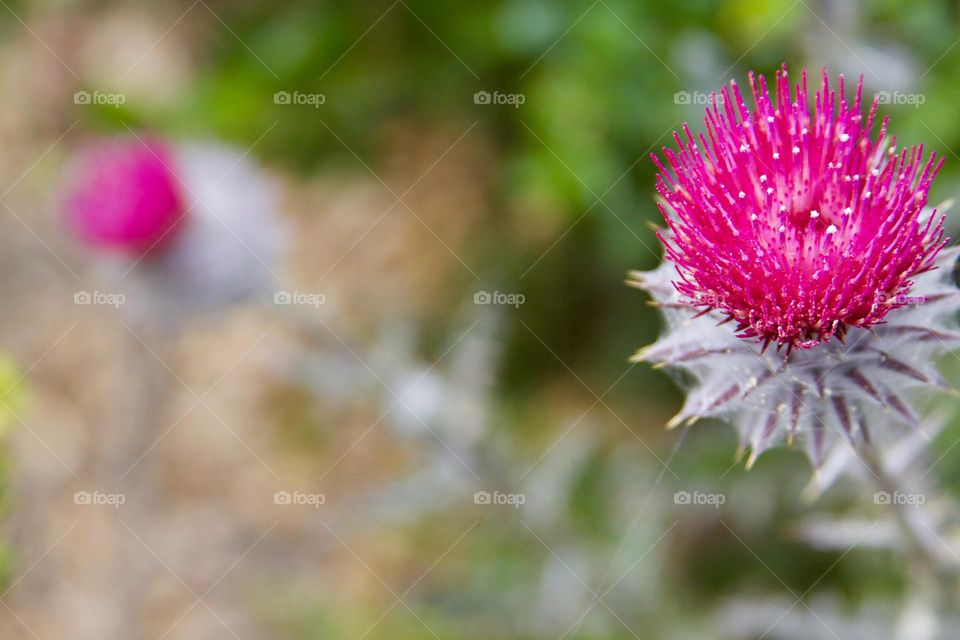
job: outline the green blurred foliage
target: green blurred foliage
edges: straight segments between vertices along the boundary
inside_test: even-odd
[[[13,358],[0,352],[0,437],[16,422],[16,416],[22,409],[25,399],[25,392],[20,368]]]
[[[23,411],[26,400],[26,392],[21,369],[12,357],[0,352],[0,442],[10,429],[17,428],[19,414]],[[3,536],[0,540],[0,585],[10,585],[16,573],[23,570],[21,559],[16,553],[13,544]],[[4,455],[0,455],[0,519],[6,519],[14,507],[11,501],[10,494],[13,458],[6,449]]]

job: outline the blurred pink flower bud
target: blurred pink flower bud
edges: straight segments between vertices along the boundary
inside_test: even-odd
[[[177,177],[173,171],[172,153],[162,141],[155,139],[142,140],[131,138],[107,140],[93,144],[80,153],[68,181],[65,197],[66,216],[71,227],[82,240],[90,245],[129,254],[141,255],[173,238],[186,211]]]
[[[278,266],[284,252],[286,232],[273,182],[248,153],[211,141],[171,141],[133,137],[94,143],[79,153],[67,181],[65,200],[68,222],[88,245],[111,250],[99,252],[94,264],[115,292],[122,293],[129,302],[122,310],[137,324],[176,326],[200,313],[222,309],[236,303],[269,300],[279,285]]]

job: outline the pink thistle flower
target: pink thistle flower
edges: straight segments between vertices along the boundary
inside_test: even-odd
[[[171,166],[173,161],[170,149],[159,139],[143,141],[133,138],[104,141],[90,146],[78,155],[67,191],[65,206],[68,222],[79,237],[90,245],[128,254],[141,255],[173,238],[185,212],[184,199]]]
[[[214,142],[181,142],[133,137],[100,141],[79,154],[68,177],[64,197],[67,222],[82,239],[99,250],[96,263],[111,288],[130,300],[122,308],[138,324],[176,327],[193,317],[240,303],[264,301],[275,294],[277,270],[285,252],[287,233],[274,180],[244,151]]]
[[[655,361],[687,372],[695,385],[672,425],[714,415],[727,417],[739,427],[742,446],[751,448],[751,461],[781,435],[805,434],[813,463],[819,466],[835,443],[870,437],[870,424],[897,422],[918,426],[916,412],[901,391],[912,385],[945,387],[931,361],[944,344],[959,342],[952,315],[960,306],[958,293],[950,278],[957,250],[944,251],[943,215],[925,207],[929,188],[940,165],[933,154],[924,162],[922,146],[895,152],[895,139],[887,139],[885,118],[874,136],[877,100],[865,118],[861,111],[862,77],[852,104],[846,101],[842,76],[834,93],[826,72],[811,108],[804,73],[792,96],[785,65],[776,75],[776,98],[771,100],[763,77],[748,76],[756,108],[750,112],[735,82],[706,111],[707,135],[694,136],[685,124],[685,140],[675,133],[678,150],[664,149],[668,169],[656,158],[661,211],[670,229],[658,234],[665,247],[664,265],[652,273],[632,273],[632,285],[648,290],[666,317],[669,331],[655,344],[638,353],[635,359]]]
[[[934,258],[943,244],[943,216],[933,215],[920,220],[931,182],[940,165],[932,154],[924,164],[922,146],[903,150],[898,157],[886,141],[887,118],[874,139],[870,132],[877,110],[876,100],[865,120],[861,112],[862,78],[852,105],[846,102],[842,76],[835,94],[825,73],[811,111],[804,72],[792,101],[786,67],[776,73],[777,101],[770,100],[764,77],[748,76],[757,109],[750,113],[735,83],[722,91],[723,114],[717,102],[705,112],[709,141],[701,134],[695,139],[685,125],[686,142],[674,134],[680,151],[665,150],[670,172],[653,156],[661,172],[656,183],[670,235],[661,235],[668,257],[678,265],[677,289],[704,309],[719,309],[736,324],[741,336],[806,349],[835,335],[842,337],[849,328],[877,325],[897,304],[884,304],[909,291],[913,277],[932,268]]]

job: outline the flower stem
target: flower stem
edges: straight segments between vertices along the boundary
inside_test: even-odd
[[[914,589],[924,592],[924,608],[931,612],[945,612],[956,596],[960,580],[960,559],[949,548],[936,530],[923,508],[925,501],[905,500],[901,496],[920,495],[908,482],[904,475],[892,472],[872,444],[866,443],[862,451],[862,458],[874,476],[878,489],[888,496],[887,502],[908,548],[908,577]]]

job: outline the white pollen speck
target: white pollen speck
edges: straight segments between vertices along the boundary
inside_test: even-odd
[[[800,148],[796,146],[795,145],[792,149],[792,153],[797,156],[800,152]]]
[[[802,129],[801,134],[802,135],[807,135],[808,131],[808,130],[806,127]]]
[[[880,175],[880,171],[877,169],[873,169],[870,173],[874,176],[878,176]]]
[[[845,215],[849,215],[853,212],[852,208],[848,207],[844,209],[843,212]]]
[[[756,221],[758,218],[757,214],[751,214],[750,219],[752,221]]]
[[[779,208],[779,210],[782,214],[782,212],[786,212],[786,207],[785,205],[781,205]]]
[[[831,235],[836,233],[838,229],[837,229],[836,225],[830,224],[826,230],[826,234]]]
[[[872,191],[868,191],[870,190],[866,191],[864,195],[864,199],[869,199],[872,195]]]
[[[766,192],[768,195],[773,194],[774,190],[773,188],[767,188]]]
[[[737,196],[741,199],[745,198],[746,195],[744,191],[740,191]]]
[[[739,148],[739,151],[742,152],[746,152],[750,149],[749,148],[746,144],[741,144]]]
[[[843,142],[847,142],[850,138],[849,134],[844,133],[839,136],[840,141]]]
[[[768,116],[767,118],[767,122],[769,123],[773,123],[775,120],[776,119],[772,116]]]
[[[820,213],[816,210],[811,210],[810,213],[810,217],[811,219],[815,219],[819,217]]]
[[[778,230],[782,233],[783,232],[787,229],[786,228],[784,225],[781,225]]]
[[[762,174],[759,179],[761,183],[765,182],[767,181],[767,177],[766,174]]]
[[[777,160],[780,158],[780,154],[778,152],[774,152],[772,156],[773,158],[773,159]]]

